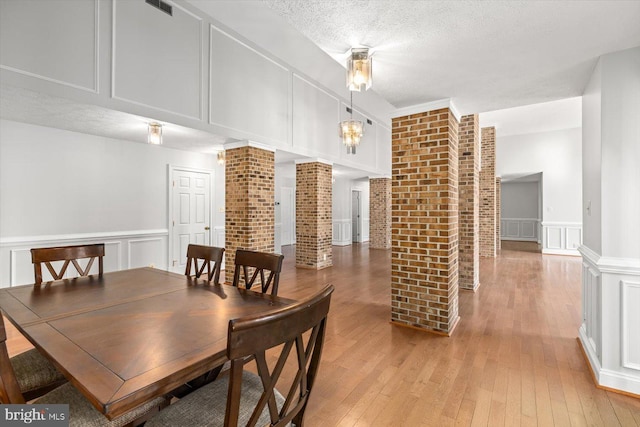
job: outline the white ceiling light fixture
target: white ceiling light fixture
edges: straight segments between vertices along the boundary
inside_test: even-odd
[[[353,120],[353,92],[350,92],[350,119],[339,122],[339,135],[342,139],[343,144],[347,147],[347,154],[356,154],[356,148],[359,144],[364,132],[364,125],[362,121]]]
[[[162,125],[157,123],[148,123],[148,143],[155,145],[162,145]]]
[[[368,90],[372,84],[372,64],[371,55],[369,55],[369,48],[362,47],[360,48],[352,48],[350,57],[347,60],[347,79],[346,84],[350,91],[355,91]]]

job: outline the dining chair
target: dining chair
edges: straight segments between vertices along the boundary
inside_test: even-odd
[[[251,289],[259,276],[260,278],[261,293],[267,293],[271,285],[271,295],[277,295],[278,289],[279,278],[282,267],[284,256],[275,254],[247,250],[237,249],[235,257],[235,266],[233,282],[233,286],[239,287],[242,278],[246,289]],[[269,273],[265,280],[265,270]],[[254,270],[252,274],[249,273],[250,269]]]
[[[103,258],[105,253],[104,244],[90,244],[88,245],[81,245],[61,247],[41,248],[37,248],[31,249],[32,263],[34,264],[35,280],[35,285],[38,286],[42,283],[42,264],[44,263],[54,280],[61,280],[71,262],[81,276],[88,276],[94,261],[97,257],[99,268],[99,276],[103,275]],[[51,263],[57,261],[64,261],[58,273]],[[80,265],[77,260],[86,258],[90,258],[84,270]]]
[[[77,389],[67,382],[30,403],[39,404],[69,404],[69,426],[76,427],[114,427],[129,426],[142,421],[150,414],[168,405],[168,400],[163,396],[154,399],[113,420],[107,418],[97,410],[93,406]],[[9,357],[6,343],[7,337],[4,320],[0,315],[0,402],[4,404],[25,404],[28,399],[21,391],[16,372],[13,368],[13,360]]]
[[[284,426],[292,423],[299,427],[303,425],[303,420],[309,397],[315,383],[322,352],[331,295],[334,289],[333,285],[328,285],[320,292],[308,299],[268,313],[231,320],[228,326],[227,358],[231,361],[230,373],[195,391],[152,416],[146,423],[146,427],[171,427],[179,425],[203,426],[207,425],[231,427],[240,426]],[[243,369],[250,356],[256,361],[256,374]],[[282,371],[287,372],[291,377],[281,378]]]
[[[193,265],[195,277],[200,278],[206,266],[208,282],[213,280],[213,284],[219,284],[219,279],[222,261],[225,249],[217,247],[189,244],[187,250],[187,263],[185,275],[191,277],[192,264]],[[202,265],[198,267],[198,260],[202,260]],[[214,265],[212,270],[211,263],[215,264]]]

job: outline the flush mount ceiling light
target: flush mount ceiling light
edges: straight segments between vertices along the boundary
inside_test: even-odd
[[[371,57],[369,54],[369,48],[351,48],[351,54],[347,61],[347,86],[350,91],[355,91],[368,90],[372,84],[372,64]]]
[[[217,153],[217,163],[220,165],[224,165],[225,163],[225,151],[221,151]]]
[[[162,144],[162,125],[157,123],[148,123],[148,143],[151,144],[158,145]]]
[[[347,154],[356,154],[356,148],[359,144],[364,131],[364,125],[362,121],[353,120],[353,101],[352,103],[353,95],[350,91],[351,99],[351,103],[349,111],[350,112],[350,116],[349,120],[346,120],[339,123],[339,135],[342,139],[343,144],[347,147]]]

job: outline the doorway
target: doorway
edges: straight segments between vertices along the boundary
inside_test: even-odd
[[[170,196],[169,207],[169,271],[182,272],[186,269],[186,256],[187,248],[190,243],[202,245],[211,245],[211,190],[213,186],[213,171],[176,167],[170,167],[169,182],[169,192]]]
[[[358,243],[362,241],[361,236],[361,216],[362,210],[361,199],[362,199],[360,190],[352,190],[352,243]]]
[[[281,221],[281,244],[282,246],[295,244],[295,193],[293,188],[287,187],[281,187],[281,201],[280,205]]]

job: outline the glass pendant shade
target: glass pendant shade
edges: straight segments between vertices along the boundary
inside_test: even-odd
[[[351,48],[351,55],[347,61],[347,87],[352,91],[368,90],[371,86],[372,82],[372,62],[368,52],[369,48]]]
[[[220,165],[224,165],[225,163],[225,152],[223,151],[221,151],[217,153],[217,163]]]
[[[342,139],[343,143],[347,148],[347,154],[356,154],[356,148],[359,144],[362,136],[364,132],[363,122],[351,119],[340,122],[339,127],[339,135]]]
[[[162,144],[162,125],[155,123],[149,123],[148,128],[148,143],[151,144],[158,145]]]

